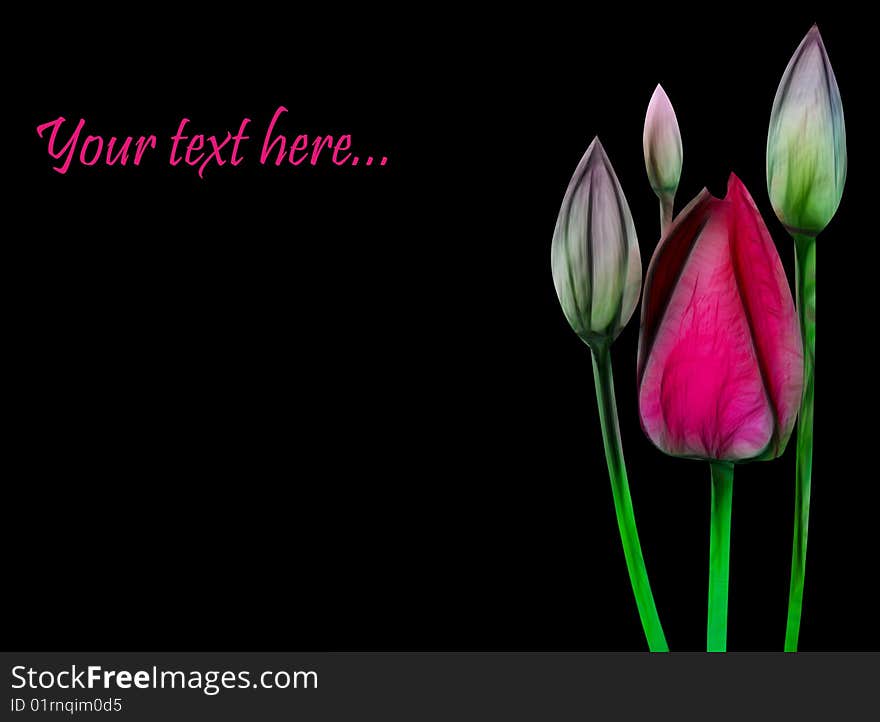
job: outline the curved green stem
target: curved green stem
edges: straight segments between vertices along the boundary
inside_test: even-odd
[[[797,425],[795,507],[789,604],[784,648],[787,653],[797,651],[803,600],[811,485],[814,406],[815,320],[815,237],[795,234],[797,306],[804,345],[804,387]]]
[[[712,485],[711,498],[711,514],[707,629],[707,652],[726,652],[727,638],[730,540],[730,533],[732,506],[732,489],[734,470],[733,464],[726,462],[714,462],[710,464]]]
[[[592,350],[594,377],[606,458],[612,489],[614,503],[626,562],[641,621],[650,651],[655,652],[669,652],[651,590],[638,536],[621,443],[613,381],[609,343],[595,344]]]

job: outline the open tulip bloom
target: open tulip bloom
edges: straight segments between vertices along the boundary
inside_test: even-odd
[[[817,27],[814,25],[800,44],[785,70],[774,100],[770,121],[767,146],[767,180],[770,199],[776,214],[795,241],[798,311],[805,345],[804,364],[804,388],[798,423],[794,532],[790,589],[785,644],[785,651],[797,651],[803,595],[811,483],[813,431],[815,335],[815,250],[817,234],[823,230],[836,212],[842,196],[847,166],[846,135],[841,98],[834,73]]]
[[[736,462],[776,458],[783,452],[796,419],[803,383],[803,352],[796,310],[777,251],[751,196],[736,176],[731,174],[725,199],[715,198],[704,189],[672,223],[656,249],[645,277],[637,372],[640,421],[646,434],[660,450],[675,456],[707,460],[711,467],[712,492],[707,650],[725,651],[726,639],[733,467]]]
[[[669,651],[651,591],[637,532],[621,443],[611,367],[610,346],[631,317],[637,304],[642,277],[640,256],[634,224],[626,199],[598,137],[591,144],[578,165],[566,191],[555,227],[551,250],[551,264],[554,283],[565,317],[577,335],[590,347],[604,444],[614,503],[626,561],[643,628],[651,651]]]

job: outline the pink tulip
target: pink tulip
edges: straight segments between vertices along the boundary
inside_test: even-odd
[[[723,461],[776,457],[783,451],[793,428],[801,396],[803,375],[802,341],[793,300],[776,248],[749,193],[737,177],[731,174],[725,199],[717,199],[704,189],[676,218],[655,251],[646,276],[639,347],[638,372],[639,410],[643,430],[658,448],[672,455]]]

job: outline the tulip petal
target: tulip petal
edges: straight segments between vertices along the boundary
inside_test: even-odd
[[[592,275],[593,282],[591,324],[594,329],[605,328],[612,324],[620,308],[624,288],[629,250],[627,241],[626,216],[618,199],[614,176],[607,163],[607,159],[602,157],[603,169],[593,171],[590,185],[591,201],[590,236],[594,239],[607,239],[606,242],[593,242]]]
[[[703,227],[708,220],[711,210],[718,201],[704,188],[681,212],[676,218],[673,226],[655,249],[646,277],[642,310],[640,343],[639,348],[639,368],[643,366],[644,356],[649,353],[663,313],[683,267]]]
[[[773,457],[781,453],[790,435],[796,419],[802,391],[803,346],[797,316],[781,261],[768,231],[747,189],[735,175],[731,174],[726,199],[732,204],[732,217],[731,248],[734,273],[749,324],[763,380],[776,416],[774,439],[768,454]]]

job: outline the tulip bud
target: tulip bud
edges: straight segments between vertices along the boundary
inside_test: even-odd
[[[842,104],[835,76],[817,26],[813,25],[788,64],[776,93],[770,120],[767,149],[767,181],[771,203],[778,217],[791,233],[814,235],[822,231],[834,215],[841,200],[847,169],[846,135]]]
[[[631,317],[637,303],[641,284],[641,261],[634,224],[626,199],[602,145],[596,137],[583,156],[567,188],[555,227],[551,250],[552,273],[557,294],[568,322],[581,339],[589,344],[613,341]]]
[[[644,431],[656,446],[668,454],[727,462],[779,456],[784,449],[795,422],[803,384],[803,357],[801,335],[793,300],[776,248],[749,193],[735,175],[731,175],[725,200],[719,200],[703,190],[677,217],[656,249],[646,275],[639,346],[638,373],[639,414]]]
[[[658,84],[652,96],[646,114],[643,137],[643,146],[646,169],[651,186],[657,196],[661,198],[674,196],[678,188],[682,167],[682,142],[676,115],[669,99],[662,87]]]

